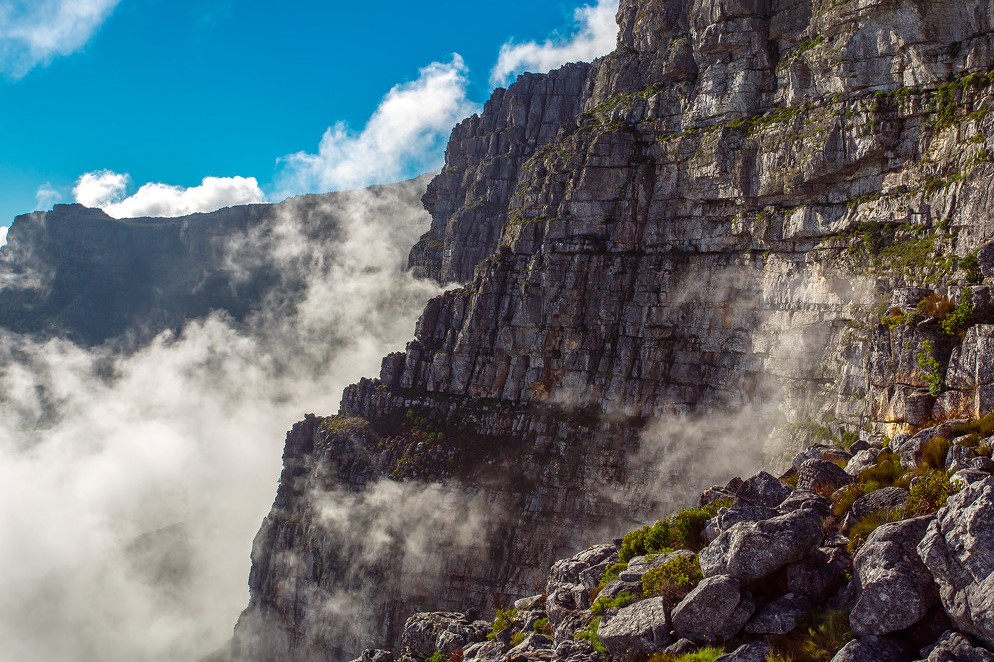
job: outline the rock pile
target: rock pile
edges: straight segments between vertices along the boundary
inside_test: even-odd
[[[520,600],[491,624],[477,620],[475,614],[427,613],[413,615],[406,624],[401,662],[521,662],[537,660],[583,662],[617,659],[756,661],[911,662],[994,661],[994,476],[987,470],[992,438],[981,438],[986,421],[954,421],[850,453],[818,445],[800,454],[780,480],[765,472],[704,491],[698,507],[554,563],[543,594]],[[366,650],[362,662],[393,662],[392,653]]]

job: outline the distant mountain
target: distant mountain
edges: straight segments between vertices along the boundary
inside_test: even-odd
[[[165,330],[179,331],[186,322],[221,310],[236,321],[244,321],[271,295],[291,299],[302,283],[292,283],[296,272],[281,269],[280,257],[266,253],[282,226],[300,227],[303,241],[336,234],[355,194],[347,192],[297,197],[278,204],[245,205],[177,218],[113,219],[102,211],[77,204],[56,206],[51,212],[37,212],[17,217],[10,229],[7,244],[0,252],[0,327],[20,333],[65,337],[87,346],[111,342],[126,346],[139,344]],[[400,200],[409,206],[417,205],[427,186],[427,176],[398,184],[370,188],[374,199]]]

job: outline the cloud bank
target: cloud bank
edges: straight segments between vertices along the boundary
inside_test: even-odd
[[[551,38],[542,43],[532,42],[517,44],[510,42],[503,45],[497,63],[491,73],[491,85],[506,85],[517,74],[525,72],[544,73],[570,62],[589,61],[612,52],[615,48],[618,28],[615,19],[618,8],[618,0],[598,0],[596,5],[579,7],[574,14],[575,25],[573,34],[567,38]]]
[[[186,188],[158,183],[149,183],[142,185],[134,195],[126,196],[131,180],[128,175],[105,170],[83,174],[73,189],[74,200],[86,206],[99,208],[115,218],[160,217],[178,217],[200,212],[211,212],[228,206],[260,203],[265,201],[265,196],[254,177],[205,177],[200,186]]]
[[[56,57],[72,54],[82,48],[110,15],[120,0],[0,0],[0,71],[15,78],[21,78],[36,66],[47,64]]]
[[[438,292],[436,285],[416,280],[403,271],[409,246],[428,228],[429,218],[418,202],[423,186],[410,191],[342,194],[331,210],[309,198],[287,202],[277,221],[223,247],[234,265],[274,262],[286,283],[256,316],[237,326],[220,315],[188,325],[180,335],[164,334],[149,345],[125,356],[103,348],[88,351],[62,340],[41,341],[0,333],[0,564],[0,636],[7,659],[85,662],[197,660],[224,644],[248,599],[246,583],[252,539],[274,496],[285,430],[305,412],[334,413],[343,386],[377,370],[382,356],[404,346],[428,297]],[[340,218],[332,232],[306,221],[315,214]],[[94,195],[116,189],[93,187]]]
[[[0,226],[0,247],[6,245],[7,240],[8,226]]]
[[[479,109],[467,99],[468,70],[462,58],[455,53],[449,63],[435,62],[421,69],[419,77],[415,81],[394,86],[384,98],[361,132],[356,133],[341,121],[325,132],[316,154],[300,152],[282,158],[279,180],[280,197],[308,192],[342,190],[399,180],[416,173],[428,172],[440,166],[445,143],[454,125]]]

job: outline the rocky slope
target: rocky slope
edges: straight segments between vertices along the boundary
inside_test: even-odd
[[[272,238],[281,234],[290,217],[309,234],[300,240],[335,237],[352,196],[349,192],[298,197],[276,205],[264,204],[232,207],[211,213],[166,219],[144,218],[115,220],[99,210],[76,205],[56,205],[53,211],[18,216],[10,228],[7,245],[0,252],[0,328],[37,336],[61,336],[89,346],[111,341],[127,346],[139,345],[165,330],[179,331],[187,321],[205,317],[212,312],[224,312],[237,322],[260,309],[268,296],[302,290],[301,282],[286,282],[291,276],[279,256],[265,253]],[[374,199],[397,199],[414,205],[424,190],[427,177],[412,181],[373,189]]]
[[[444,168],[424,196],[434,224],[411,253],[411,266],[421,274],[465,284],[429,304],[406,351],[386,357],[380,375],[346,389],[339,417],[309,417],[289,433],[277,501],[255,540],[250,603],[236,627],[235,658],[278,660],[348,659],[368,645],[397,644],[410,608],[489,611],[541,590],[550,562],[686,503],[704,486],[781,458],[813,440],[866,438],[916,431],[931,421],[980,416],[991,410],[988,340],[994,319],[990,292],[991,158],[994,9],[986,2],[866,0],[625,0],[620,4],[618,50],[595,63],[571,65],[544,76],[525,75],[453,131]],[[400,513],[400,520],[382,529],[358,524],[378,522],[375,512]]]

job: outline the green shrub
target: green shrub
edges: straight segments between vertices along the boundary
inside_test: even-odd
[[[866,468],[860,473],[859,482],[863,487],[864,493],[868,493],[882,488],[896,486],[906,487],[909,481],[908,472],[900,463],[900,456],[896,453],[885,451],[879,455],[874,465]]]
[[[855,501],[867,493],[864,483],[857,482],[841,488],[835,491],[831,496],[833,514],[840,520],[844,518],[851,508]]]
[[[533,631],[540,634],[552,635],[552,627],[548,618],[547,617],[543,617],[536,620],[533,624]]]
[[[930,395],[937,396],[942,392],[944,386],[944,377],[941,371],[941,367],[934,355],[934,347],[931,341],[926,340],[922,345],[921,349],[916,356],[917,365],[922,370],[924,379],[929,388]],[[947,320],[943,320],[943,326]]]
[[[628,562],[619,562],[611,565],[604,571],[599,581],[599,586],[605,586],[613,581],[617,580],[620,576],[620,573],[628,568]]]
[[[705,545],[700,536],[708,520],[716,515],[720,509],[731,505],[731,499],[723,499],[703,507],[694,507],[683,510],[670,517],[631,532],[624,536],[619,552],[620,561],[627,562],[636,557],[654,553],[668,553],[678,549],[687,549],[698,552]]]
[[[866,541],[872,532],[884,524],[902,520],[906,517],[905,509],[900,508],[896,509],[884,509],[871,513],[856,521],[850,528],[848,534],[849,542],[847,548],[851,554],[855,554]]]
[[[516,632],[511,638],[509,644],[510,647],[513,648],[517,646],[523,642],[526,636],[524,632]]]
[[[961,291],[959,303],[956,306],[940,323],[940,328],[943,333],[950,336],[962,336],[965,332],[974,309],[973,293],[971,289],[966,288]]]
[[[646,597],[660,595],[667,599],[669,605],[675,605],[694,589],[703,578],[702,573],[697,556],[689,557],[680,555],[659,566],[650,570],[643,575],[642,580],[643,593]]]
[[[933,469],[913,483],[910,488],[910,493],[907,505],[907,511],[909,516],[923,515],[935,512],[946,504],[947,499],[956,491],[950,483],[950,474],[944,470]]]
[[[980,267],[978,255],[979,251],[974,250],[959,260],[958,266],[963,272],[968,283],[975,284],[980,284],[983,280],[983,276]]]
[[[589,641],[593,648],[597,651],[603,654],[607,654],[607,649],[596,634],[601,621],[601,617],[595,617],[590,623],[586,629],[575,633],[574,638],[576,639]]]
[[[487,640],[494,640],[500,633],[514,625],[517,614],[517,610],[512,608],[508,610],[498,609],[490,632],[487,636]]]
[[[854,638],[849,625],[849,615],[847,611],[826,609],[810,612],[799,620],[798,627],[784,635],[776,635],[769,638],[776,659],[802,662],[829,662],[844,645]]]
[[[425,658],[425,662],[446,662],[445,655],[440,651],[436,651],[429,657]]]
[[[606,610],[614,608],[622,608],[630,605],[638,601],[638,597],[630,592],[625,591],[620,593],[613,598],[603,597],[598,597],[594,602],[591,608],[591,612],[596,615],[602,615]]]
[[[679,655],[663,653],[657,653],[649,657],[647,662],[713,662],[718,658],[725,654],[725,649],[721,647],[715,647],[709,646],[693,652]]]

